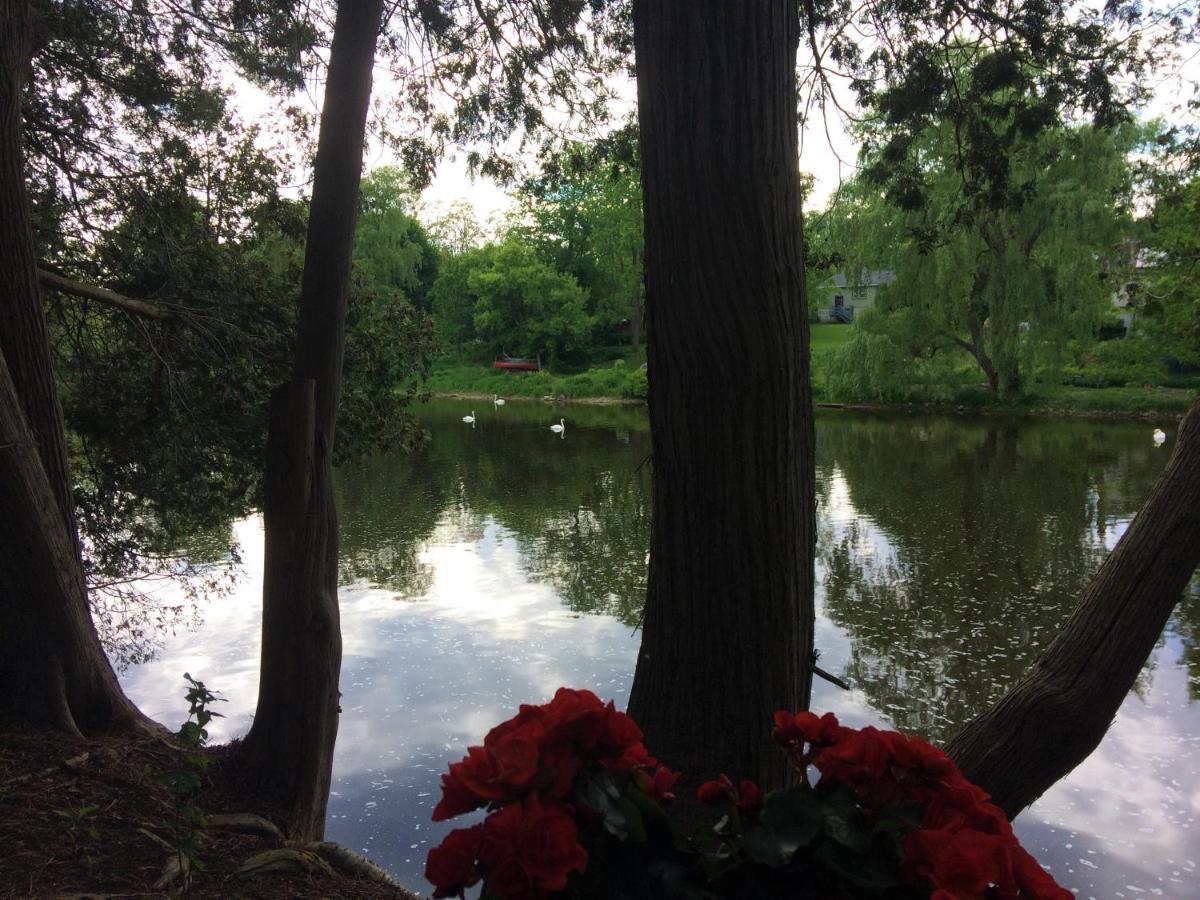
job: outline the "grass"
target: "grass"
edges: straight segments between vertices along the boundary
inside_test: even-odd
[[[810,341],[811,353],[814,361],[819,357],[835,351],[841,347],[849,340],[851,333],[850,326],[842,324],[812,324],[810,332]]]
[[[1163,378],[1151,383],[1138,367],[1136,384],[1098,377],[1092,372],[1115,370],[1116,366],[1101,355],[1099,361],[1069,375],[1065,384],[1040,384],[1015,401],[997,397],[981,386],[982,376],[974,366],[966,363],[951,373],[941,372],[936,380],[908,385],[890,405],[927,405],[1074,415],[1127,415],[1182,414],[1194,402],[1200,382],[1192,378]],[[505,397],[644,400],[646,395],[646,371],[640,367],[645,358],[644,351],[573,374],[547,372],[511,373],[494,370],[482,364],[447,360],[435,366],[426,387],[435,394],[455,393]],[[815,399],[825,399],[829,360],[849,340],[853,329],[842,324],[814,324],[811,328],[812,382]],[[1103,352],[1129,354],[1137,349],[1131,344],[1127,347],[1101,348]]]
[[[539,372],[503,372],[477,364],[443,363],[435,366],[427,383],[428,389],[435,394],[462,393],[507,397],[586,399],[605,398],[644,400],[646,395],[646,371],[636,366],[631,368],[623,359],[604,366],[596,367],[578,374],[560,375],[543,370]]]

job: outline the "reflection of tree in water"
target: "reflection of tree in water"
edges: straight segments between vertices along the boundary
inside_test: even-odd
[[[581,498],[579,506],[571,513],[548,520],[539,538],[525,543],[526,566],[530,577],[551,583],[569,608],[578,612],[609,615],[630,626],[639,625],[645,598],[650,515],[649,475],[643,467],[635,472],[602,472]]]
[[[513,404],[498,412],[483,401],[475,402],[476,428],[461,424],[461,416],[472,410],[471,401],[432,403],[421,415],[433,432],[429,443],[410,453],[379,457],[339,471],[338,496],[342,519],[340,577],[343,582],[362,581],[396,591],[401,597],[419,599],[428,593],[434,571],[419,556],[429,541],[478,542],[490,521],[516,536],[529,578],[550,582],[574,611],[613,614],[624,620],[638,619],[644,594],[649,505],[648,474],[638,466],[649,451],[645,428],[636,427],[641,410],[569,410],[567,438],[559,439],[547,427],[560,413],[541,405]]]
[[[444,510],[453,502],[455,485],[445,457],[424,446],[409,452],[378,456],[338,470],[336,485],[340,522],[339,551],[339,583],[364,582],[393,591],[402,599],[423,599],[433,582],[433,568],[420,559],[420,550],[440,520]]]
[[[1131,518],[1164,462],[1139,424],[1046,423],[840,415],[818,420],[818,574],[824,576],[824,613],[852,637],[845,675],[899,726],[942,740],[1014,682],[1055,632],[1115,537],[1112,526]],[[514,403],[497,412],[476,401],[476,428],[459,421],[472,408],[468,402],[433,404],[421,414],[433,431],[431,441],[412,453],[377,458],[339,471],[343,582],[365,581],[414,599],[427,595],[434,572],[420,557],[427,543],[478,542],[491,522],[516,539],[527,577],[550,584],[574,611],[611,615],[632,626],[639,620],[644,599],[650,511],[649,435],[606,409],[598,427],[588,427],[587,410],[569,409],[567,438],[557,438],[546,427],[562,414],[546,406]],[[1200,673],[1200,599],[1182,607],[1175,620],[1190,665]]]
[[[1104,534],[1116,520],[1127,521],[1150,488],[1166,457],[1155,455],[1141,428],[1083,423],[1013,423],[997,421],[848,417],[819,425],[819,480],[830,485],[818,554],[824,577],[826,615],[851,634],[851,653],[844,674],[901,728],[943,740],[1010,686],[1057,631],[1079,592],[1104,557]],[[838,485],[846,493],[847,508],[838,503]]]
[[[1187,595],[1176,611],[1168,628],[1174,631],[1181,638],[1183,649],[1180,661],[1188,670],[1188,692],[1190,701],[1200,701],[1200,575],[1196,575],[1192,581]]]

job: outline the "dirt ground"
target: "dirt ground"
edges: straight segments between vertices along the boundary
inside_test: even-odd
[[[162,774],[181,769],[179,751],[165,739],[109,737],[78,740],[53,731],[0,730],[0,897],[91,898],[159,897],[183,894],[183,879],[176,875],[167,886],[158,886],[172,860],[178,868],[180,835],[185,833],[174,798],[159,780]],[[330,848],[287,848],[277,837],[243,832],[264,823],[221,821],[222,813],[256,813],[270,820],[269,804],[249,800],[244,792],[212,786],[230,780],[216,777],[223,761],[222,748],[213,748],[201,791],[192,802],[210,823],[200,831],[199,868],[193,869],[184,896],[204,898],[416,898],[405,889],[347,873],[344,859],[329,866]],[[287,862],[306,865],[316,871],[273,871],[252,876],[238,872],[246,862],[260,852],[291,849]]]

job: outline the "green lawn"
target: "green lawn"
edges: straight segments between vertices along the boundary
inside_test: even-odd
[[[819,355],[837,350],[848,341],[852,330],[850,326],[845,324],[813,324],[811,328],[811,352],[814,359]]]
[[[1178,414],[1186,411],[1197,395],[1197,385],[1088,387],[1069,384],[1035,386],[1030,393],[1015,400],[1005,400],[987,392],[981,385],[982,375],[965,361],[962,367],[936,383],[910,384],[892,405],[928,404],[933,406],[991,408],[1040,413],[1120,415]],[[435,365],[426,387],[435,394],[463,393],[487,396],[574,399],[597,398],[646,399],[646,371],[639,366],[645,357],[643,349],[639,354],[595,366],[575,375],[550,372],[510,373],[493,370],[487,364],[445,360]],[[830,357],[850,340],[852,328],[841,324],[816,324],[811,327],[812,384],[816,399],[825,399],[826,373]]]

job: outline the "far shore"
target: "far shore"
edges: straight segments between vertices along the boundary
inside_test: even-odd
[[[948,415],[993,415],[1026,416],[1042,418],[1071,418],[1121,420],[1181,420],[1186,410],[1121,409],[1095,409],[1047,404],[1012,406],[977,404],[950,404],[905,402],[893,403],[845,403],[816,401],[813,406],[818,409]],[[510,396],[504,398],[506,403],[551,403],[559,405],[621,406],[646,406],[646,400],[607,396],[575,397],[546,395],[542,397]],[[495,395],[490,393],[463,391],[444,391],[429,394],[430,398],[481,401],[492,401]]]

